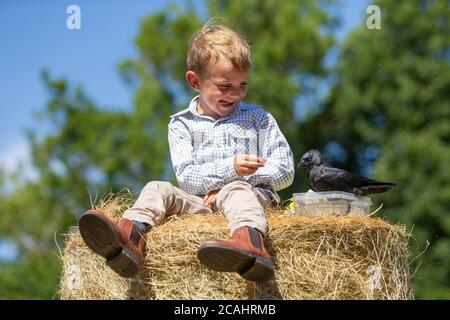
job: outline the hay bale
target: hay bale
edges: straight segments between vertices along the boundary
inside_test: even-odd
[[[268,248],[276,265],[275,278],[265,283],[253,283],[240,278],[237,274],[214,272],[201,265],[195,255],[201,242],[210,239],[227,239],[229,235],[225,219],[219,215],[197,215],[187,214],[171,219],[164,224],[152,229],[147,238],[147,254],[143,269],[135,279],[123,279],[107,267],[103,258],[96,255],[86,247],[78,231],[67,235],[64,253],[62,257],[63,273],[60,284],[60,298],[65,299],[413,299],[408,268],[409,251],[407,247],[407,234],[404,227],[391,225],[381,219],[358,215],[351,215],[340,217],[305,217],[284,215],[280,209],[268,212],[269,228]],[[113,198],[97,207],[115,219],[130,204]]]

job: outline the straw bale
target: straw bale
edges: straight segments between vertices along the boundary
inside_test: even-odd
[[[62,256],[63,272],[60,283],[60,298],[65,299],[413,299],[407,262],[410,256],[407,244],[408,236],[404,226],[392,225],[378,218],[361,215],[351,215],[336,217],[322,216],[312,217],[285,215],[280,208],[268,211],[269,235],[266,244],[276,266],[274,278],[266,283],[255,283],[244,280],[235,273],[224,273],[212,271],[200,264],[196,256],[200,242],[211,239],[227,239],[229,235],[226,220],[220,214],[200,215],[187,214],[169,218],[167,222],[152,229],[147,235],[147,245],[145,263],[139,275],[132,279],[121,278],[106,266],[105,259],[95,254],[85,246],[75,227],[66,237],[66,245]],[[130,203],[127,199],[112,197],[100,203],[97,207],[116,220]]]

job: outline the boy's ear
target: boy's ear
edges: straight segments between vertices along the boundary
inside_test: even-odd
[[[186,74],[186,79],[192,89],[198,92],[200,89],[199,78],[194,71],[187,71]]]

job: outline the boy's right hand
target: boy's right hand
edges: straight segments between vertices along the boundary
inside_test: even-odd
[[[238,176],[245,176],[250,175],[256,172],[259,168],[264,166],[267,161],[265,158],[250,154],[243,154],[245,155],[240,154],[242,155],[237,155],[234,157],[234,161],[233,165],[235,171]]]

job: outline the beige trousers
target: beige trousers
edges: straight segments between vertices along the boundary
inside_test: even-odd
[[[128,219],[147,223],[153,226],[163,223],[164,219],[172,215],[176,215],[186,213],[210,213],[214,211],[218,211],[222,213],[228,221],[231,235],[238,228],[244,226],[249,226],[257,229],[266,237],[268,229],[267,221],[264,210],[272,204],[279,204],[280,199],[276,192],[260,187],[252,187],[249,183],[241,181],[232,182],[224,186],[217,194],[215,207],[210,208],[203,205],[203,200],[201,197],[189,194],[168,182],[162,181],[151,181],[143,189],[134,205],[123,213],[123,217]]]

